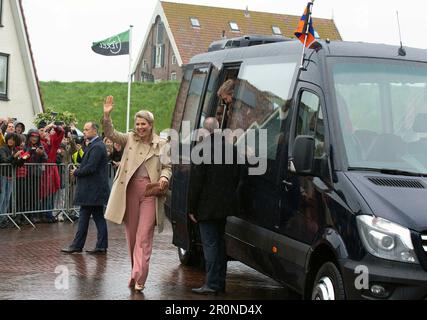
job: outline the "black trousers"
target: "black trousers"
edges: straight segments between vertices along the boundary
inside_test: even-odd
[[[199,226],[205,261],[206,276],[205,285],[214,290],[220,291],[225,289],[226,275],[227,263],[226,259],[225,242],[224,236],[225,232],[225,226],[226,220],[224,219],[218,220],[200,221]]]
[[[104,217],[104,206],[81,206],[80,210],[79,217],[78,229],[73,242],[71,246],[74,248],[83,249],[87,236],[88,228],[91,215],[92,215],[97,229],[97,239],[96,248],[101,249],[106,249],[108,246],[108,237],[107,226],[106,221]]]

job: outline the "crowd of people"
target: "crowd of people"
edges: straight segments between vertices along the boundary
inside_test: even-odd
[[[65,178],[70,166],[78,166],[81,162],[88,144],[83,136],[79,136],[74,126],[68,126],[61,122],[47,123],[43,121],[39,122],[37,128],[32,128],[27,131],[25,124],[14,118],[0,118],[0,229],[13,225],[11,221],[6,214],[19,213],[12,219],[19,224],[28,222],[20,213],[29,213],[25,215],[34,223],[51,223],[64,220],[63,216],[58,209],[64,208],[66,190],[70,189],[65,187],[66,182]],[[122,153],[121,146],[113,143],[109,139],[104,139],[110,162],[113,168],[117,168],[120,162]],[[16,193],[12,198],[13,180],[15,181],[15,189]],[[73,220],[78,218],[78,214],[70,216]],[[70,183],[74,182],[70,179]]]

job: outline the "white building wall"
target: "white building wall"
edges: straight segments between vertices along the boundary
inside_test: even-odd
[[[26,40],[22,31],[23,27],[21,17],[18,13],[19,5],[16,0],[3,0],[2,25],[4,26],[0,28],[0,52],[9,54],[8,83],[8,97],[9,101],[0,100],[0,117],[15,117],[26,125],[26,130],[34,126],[33,121],[35,114],[41,111],[41,105],[36,85],[34,79],[31,79],[34,74],[32,68],[32,64],[27,48]]]

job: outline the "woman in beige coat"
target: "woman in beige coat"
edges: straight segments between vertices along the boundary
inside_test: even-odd
[[[151,255],[154,230],[156,224],[160,233],[163,229],[164,215],[164,197],[144,196],[145,188],[149,182],[159,182],[161,190],[165,190],[168,186],[171,175],[171,163],[162,163],[165,158],[161,156],[167,141],[159,138],[154,132],[154,118],[151,112],[143,110],[135,114],[135,127],[133,131],[125,134],[114,130],[110,114],[113,109],[113,96],[107,96],[104,105],[103,127],[105,136],[114,142],[122,145],[124,151],[120,165],[115,176],[105,215],[106,219],[119,224],[124,222],[128,247],[132,265],[132,270],[129,285],[139,291],[143,291],[148,274],[149,263]]]

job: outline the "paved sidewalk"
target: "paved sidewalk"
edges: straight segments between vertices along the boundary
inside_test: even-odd
[[[60,253],[60,249],[70,243],[77,227],[67,223],[37,225],[37,230],[27,226],[20,231],[13,229],[0,229],[0,299],[82,299],[86,300],[97,299],[185,299],[286,299],[294,296],[274,281],[238,262],[233,261],[228,263],[227,294],[220,296],[199,296],[191,293],[191,288],[200,286],[203,282],[204,271],[180,265],[176,248],[171,243],[172,233],[169,223],[161,235],[156,233],[148,280],[143,294],[136,293],[126,286],[130,273],[130,262],[128,256],[123,226],[109,224],[109,248],[107,256],[93,256],[85,253],[69,255]],[[96,231],[92,220],[86,246],[89,250],[95,245]],[[60,289],[66,282],[68,272],[68,289]]]

